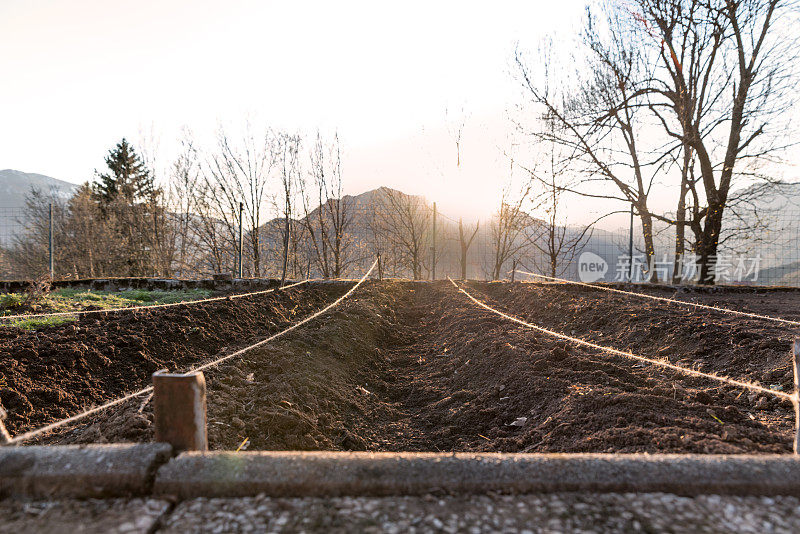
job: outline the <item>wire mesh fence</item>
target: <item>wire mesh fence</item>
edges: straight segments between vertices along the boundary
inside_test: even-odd
[[[24,209],[15,207],[0,207],[0,277],[6,278],[13,277],[15,267],[11,262],[6,251],[12,247],[18,237],[24,234]]]
[[[617,281],[646,282],[651,272],[658,280],[680,284],[698,283],[699,278],[699,254],[693,250],[691,233],[687,230],[680,253],[676,253],[677,236],[675,226],[655,223],[653,231],[654,252],[648,261],[641,223],[635,218],[632,226],[613,232],[595,230],[572,260],[565,265],[563,278],[586,281]],[[800,207],[788,205],[767,214],[761,214],[758,223],[730,219],[723,227],[716,254],[711,256],[710,274],[717,284],[750,285],[777,285],[800,286]]]
[[[237,274],[240,247],[243,277],[279,277],[285,275],[289,278],[353,277],[367,268],[380,255],[382,276],[425,279],[435,278],[508,279],[514,269],[585,282],[618,281],[644,283],[652,278],[685,285],[698,282],[698,257],[692,246],[692,230],[687,226],[680,251],[675,226],[656,222],[653,227],[653,253],[648,257],[640,219],[615,230],[550,224],[525,214],[515,218],[499,213],[489,220],[463,220],[435,208],[418,197],[401,196],[404,205],[393,211],[380,200],[365,202],[356,197],[345,197],[338,207],[289,220],[275,218],[255,229],[244,226],[240,241],[237,217],[203,217],[193,214],[141,214],[133,206],[115,215],[115,231],[66,205],[53,207],[52,236],[48,203],[26,207],[0,207],[0,279],[31,279],[48,272],[50,260],[49,240],[52,244],[55,279],[139,276],[202,278],[221,271]],[[788,202],[751,216],[738,216],[726,221],[711,271],[717,284],[770,285],[800,286],[800,206]]]

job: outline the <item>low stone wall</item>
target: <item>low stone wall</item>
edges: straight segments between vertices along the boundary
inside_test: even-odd
[[[0,448],[0,497],[25,498],[49,498],[53,497],[82,498],[123,497],[149,494],[156,469],[172,456],[172,448],[168,443],[143,444],[84,446],[54,446],[8,447]]]
[[[243,279],[197,279],[191,280],[152,278],[109,278],[101,279],[58,280],[52,283],[54,288],[71,288],[114,291],[134,289],[155,290],[172,290],[203,289],[217,291],[254,291],[276,287],[280,285],[280,280],[273,278]],[[23,292],[31,285],[29,281],[16,280],[14,281],[0,281],[0,292]]]
[[[172,457],[172,448],[166,444],[113,445],[0,447],[0,497],[23,498],[85,498],[138,496],[155,496],[181,500],[199,497],[240,497],[260,495],[281,497],[382,496],[422,495],[430,493],[458,494],[583,492],[602,493],[639,493],[662,492],[691,496],[713,494],[719,495],[800,496],[800,457],[793,455],[561,454],[305,452],[227,452],[185,453]]]
[[[59,280],[52,283],[54,288],[75,288],[110,291],[117,291],[129,289],[162,290],[203,289],[215,291],[255,291],[280,286],[280,280],[275,278],[217,279],[191,279],[143,278],[130,277],[132,278],[118,278]],[[682,293],[712,294],[719,293],[752,293],[795,292],[800,291],[800,287],[775,286],[718,285],[714,286],[655,284],[633,284],[621,282],[595,283],[599,286],[632,291],[651,289]],[[23,280],[0,280],[0,292],[21,292],[26,290],[32,282]],[[525,284],[551,284],[552,282],[529,280]],[[412,282],[423,284],[433,283],[427,279]],[[507,280],[496,283],[509,283]],[[287,284],[294,280],[287,280]]]

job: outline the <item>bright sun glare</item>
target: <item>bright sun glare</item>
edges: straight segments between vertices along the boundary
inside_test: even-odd
[[[452,2],[314,4],[312,17],[303,3],[151,1],[139,2],[134,13],[121,3],[82,0],[74,3],[6,1],[0,11],[0,42],[15,53],[0,56],[0,71],[13,74],[14,83],[1,84],[0,100],[16,104],[5,109],[0,137],[0,167],[22,169],[77,183],[91,179],[107,151],[123,137],[136,142],[143,131],[154,132],[164,164],[176,155],[181,129],[190,128],[199,140],[212,140],[218,122],[240,123],[251,113],[276,128],[309,133],[337,131],[344,146],[345,193],[356,194],[385,185],[437,201],[453,216],[483,216],[495,210],[507,169],[500,152],[514,131],[504,114],[514,104],[517,85],[508,70],[516,45],[534,48],[547,31],[574,26],[581,14],[582,2],[572,1],[548,8],[538,3],[516,1],[493,7]],[[465,118],[461,168],[457,168],[451,126],[461,113]]]

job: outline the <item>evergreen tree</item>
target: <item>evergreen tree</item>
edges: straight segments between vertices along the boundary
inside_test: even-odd
[[[116,202],[126,205],[131,205],[149,202],[153,201],[157,193],[153,177],[131,145],[123,138],[114,149],[110,150],[105,160],[109,172],[97,173],[97,179],[93,188],[95,197],[102,208]]]
[[[114,233],[113,258],[108,257],[114,265],[122,265],[119,274],[127,276],[150,276],[159,272],[168,274],[172,258],[162,258],[167,224],[166,215],[162,202],[162,191],[155,186],[154,176],[124,137],[114,149],[110,150],[105,160],[108,171],[103,173],[96,172],[97,179],[92,187],[93,197],[99,208],[103,218]]]

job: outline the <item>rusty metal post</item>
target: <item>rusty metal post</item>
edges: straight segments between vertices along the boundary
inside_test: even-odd
[[[49,265],[49,273],[51,281],[55,280],[54,279],[54,258],[53,231],[54,227],[53,220],[53,204],[52,201],[49,205],[49,224],[48,243]]]
[[[237,278],[242,279],[243,277],[243,208],[243,204],[241,201],[239,204],[239,226],[238,230],[237,271]]]
[[[792,357],[794,382],[794,396],[792,401],[795,413],[795,437],[794,439],[793,450],[795,454],[800,453],[800,374],[798,370],[798,359],[800,359],[800,338],[795,338],[793,345]]]
[[[169,443],[177,450],[204,451],[208,450],[206,419],[206,387],[203,372],[197,372],[186,374],[174,374],[163,371],[158,371],[152,375],[154,391],[153,399],[154,409],[155,441]]]
[[[437,212],[437,206],[435,201],[433,204],[433,223],[432,246],[432,273],[431,280],[436,281],[436,234]]]

